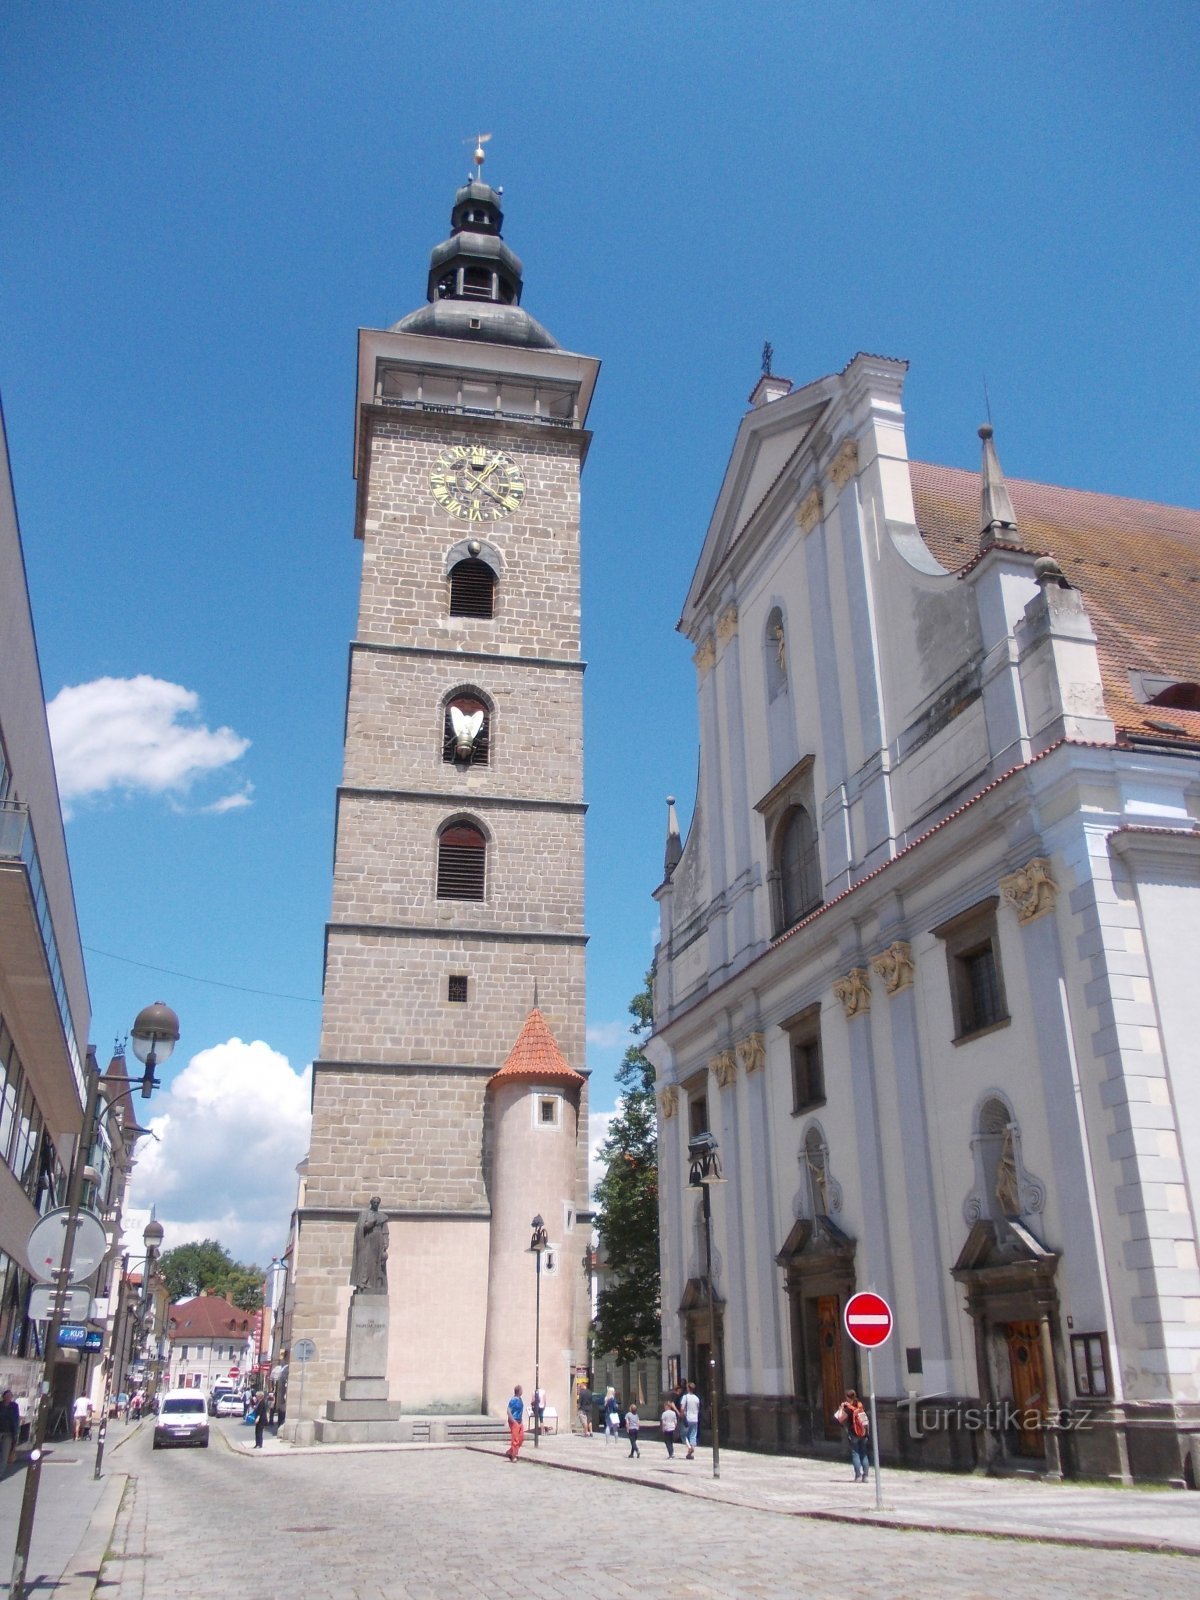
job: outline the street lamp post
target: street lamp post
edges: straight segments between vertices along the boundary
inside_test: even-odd
[[[710,1190],[713,1184],[725,1181],[721,1170],[717,1140],[708,1132],[694,1136],[689,1142],[690,1186],[702,1188],[706,1262],[706,1271],[709,1324],[709,1404],[712,1432],[713,1478],[720,1479],[716,1314],[712,1264],[712,1232]]]
[[[107,1425],[115,1375],[117,1379],[117,1393],[121,1392],[121,1373],[126,1363],[127,1345],[127,1331],[125,1327],[125,1294],[131,1258],[127,1251],[123,1256],[120,1271],[116,1312],[113,1321],[116,1338],[109,1357],[98,1435],[94,1479],[101,1477]],[[141,1329],[148,1300],[149,1280],[164,1237],[164,1228],[152,1217],[142,1235],[146,1253],[143,1259],[145,1266],[137,1326]]]
[[[85,1171],[96,1132],[96,1116],[101,1087],[112,1085],[119,1090],[128,1090],[129,1080],[103,1078],[90,1051],[85,1078],[84,1112],[68,1183],[66,1224],[61,1263],[55,1272],[56,1290],[46,1334],[44,1364],[30,1429],[30,1449],[17,1530],[9,1590],[10,1600],[26,1600],[26,1576],[37,1503],[46,1429],[66,1291],[70,1285],[75,1236],[78,1228]],[[143,1097],[148,1097],[156,1085],[154,1068],[169,1057],[179,1036],[178,1018],[163,1002],[156,1002],[140,1011],[130,1032],[136,1055],[146,1068],[141,1087]]]
[[[538,1402],[540,1393],[540,1285],[543,1255],[548,1248],[548,1234],[542,1217],[539,1213],[533,1218],[531,1226],[533,1230],[530,1251],[535,1254],[536,1267],[535,1320],[535,1355],[534,1414],[534,1440],[535,1450],[540,1444],[541,1407]]]

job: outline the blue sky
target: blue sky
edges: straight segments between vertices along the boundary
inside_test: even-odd
[[[0,82],[0,378],[47,698],[55,699],[71,788],[68,839],[101,1053],[148,999],[166,998],[183,1019],[175,1072],[205,1051],[225,1099],[211,1166],[176,1188],[176,1218],[188,1226],[221,1221],[210,1201],[274,1119],[278,1179],[240,1235],[247,1250],[283,1234],[303,1107],[276,1073],[301,1074],[316,1050],[346,669],[358,577],[351,468],[356,327],[388,325],[422,302],[429,249],[442,238],[475,132],[492,131],[486,175],[505,186],[506,237],[525,262],[525,304],[566,346],[602,358],[584,488],[589,994],[594,1108],[611,1108],[627,1010],[651,956],[667,792],[690,814],[696,762],[693,666],[674,627],[764,339],[797,383],[839,368],[859,349],[908,358],[909,450],[922,459],[976,467],[985,380],[1008,474],[1195,506],[1200,500],[1195,420],[1199,14],[1191,4],[566,4],[73,4],[7,0]],[[191,1127],[181,1091],[159,1102],[181,1142]],[[269,1055],[222,1051],[231,1039],[265,1042]],[[209,1103],[196,1067],[190,1106]]]

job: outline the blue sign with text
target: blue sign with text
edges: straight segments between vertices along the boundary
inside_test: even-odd
[[[89,1331],[83,1324],[65,1323],[60,1328],[58,1334],[58,1345],[63,1348],[71,1348],[82,1349],[87,1348],[87,1340]]]

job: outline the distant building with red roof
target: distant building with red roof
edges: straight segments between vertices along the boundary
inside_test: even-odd
[[[199,1296],[174,1304],[168,1313],[169,1387],[194,1387],[208,1391],[216,1381],[240,1383],[254,1361],[253,1340],[255,1314],[241,1309],[224,1297],[203,1292]]]

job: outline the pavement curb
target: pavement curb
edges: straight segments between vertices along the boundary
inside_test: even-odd
[[[626,1477],[588,1465],[556,1460],[523,1451],[520,1460],[534,1465],[629,1485],[634,1488],[648,1488],[771,1515],[862,1526],[882,1527],[897,1530],[1016,1541],[1059,1547],[1158,1554],[1200,1558],[1200,1549],[1152,1538],[1120,1537],[1107,1538],[1097,1535],[1052,1534],[1041,1531],[1009,1529],[921,1520],[887,1512],[845,1512],[825,1509],[781,1508],[748,1502],[746,1498],[707,1491],[703,1495],[683,1481],[676,1482]],[[505,1452],[477,1444],[466,1444],[462,1448],[504,1459]]]
[[[101,1570],[110,1546],[114,1528],[129,1476],[122,1472],[109,1476],[79,1544],[54,1588],[55,1600],[92,1600],[101,1576]]]

